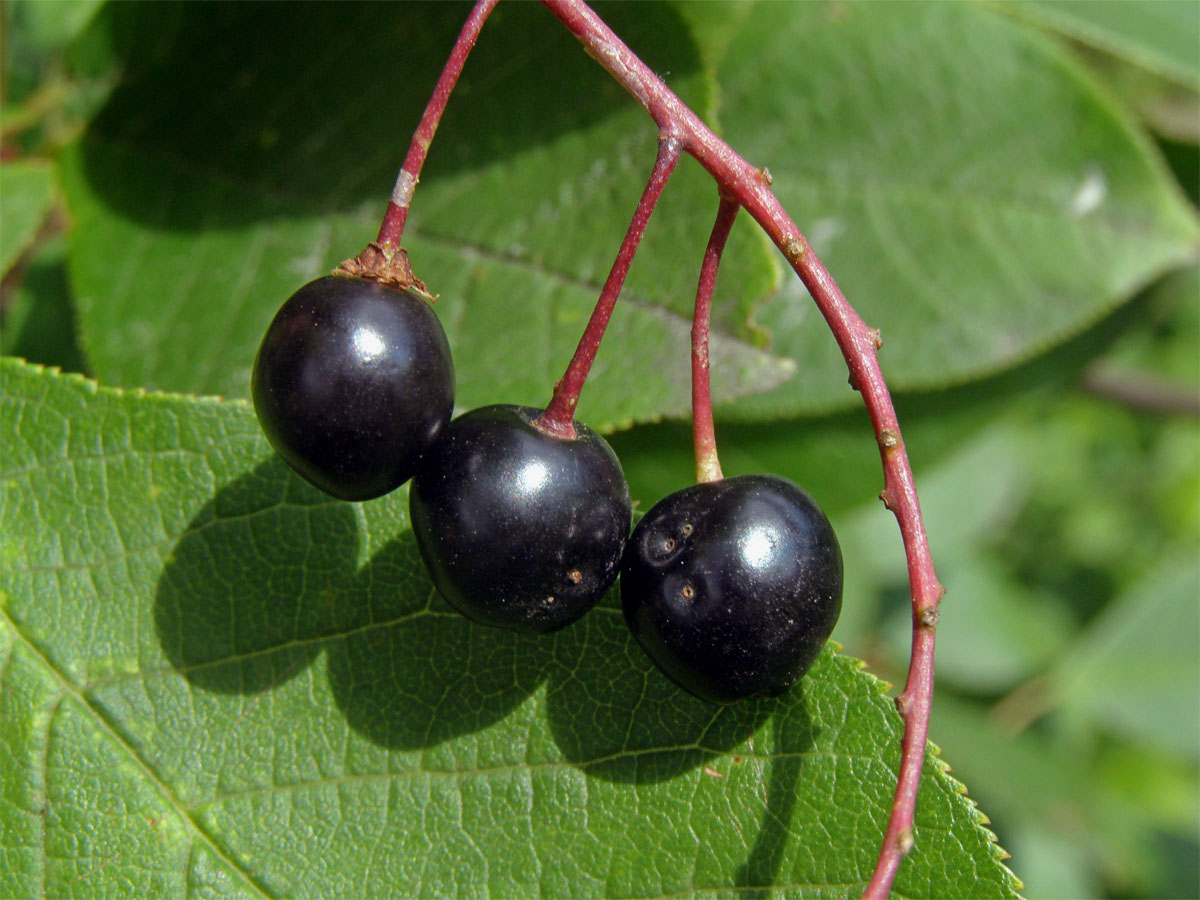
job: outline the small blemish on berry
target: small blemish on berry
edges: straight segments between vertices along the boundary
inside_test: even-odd
[[[695,595],[695,589],[690,585],[684,585],[681,590],[681,595],[686,599],[691,600]]]
[[[566,574],[570,582],[577,585],[581,583],[583,579],[583,575],[580,569],[572,569]]]
[[[691,523],[684,523],[680,530],[682,536],[687,537],[691,535],[693,531],[693,527]]]

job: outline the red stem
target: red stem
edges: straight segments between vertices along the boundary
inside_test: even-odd
[[[580,394],[594,360],[614,307],[652,212],[680,156],[681,144],[674,136],[665,133],[660,139],[656,161],[592,314],[563,377],[556,384],[552,398],[546,409],[533,424],[547,433],[566,438],[575,437],[573,421]]]
[[[389,254],[399,248],[412,197],[429,148],[447,103],[467,58],[477,39],[482,27],[498,0],[478,0],[466,21],[452,49],[415,132],[395,185],[376,240],[385,253]]]
[[[700,270],[691,335],[692,347],[692,400],[696,477],[698,483],[720,481],[723,476],[718,457],[713,419],[709,371],[709,336],[712,300],[720,260],[739,207],[736,201],[722,197]]]
[[[897,518],[905,548],[913,607],[913,634],[911,660],[906,685],[895,702],[905,724],[896,794],[876,868],[863,896],[870,898],[886,897],[903,856],[911,849],[916,798],[925,753],[933,682],[934,635],[939,602],[944,591],[936,578],[912,474],[893,405],[878,362],[879,334],[858,316],[771,190],[767,173],[756,169],[718,138],[611,30],[582,0],[542,0],[543,4],[575,34],[590,55],[643,105],[663,133],[674,135],[714,178],[722,192],[742,205],[780,249],[803,282],[834,335],[849,368],[851,384],[861,392],[880,448],[885,487],[880,496]]]

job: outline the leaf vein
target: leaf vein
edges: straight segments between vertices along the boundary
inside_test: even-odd
[[[8,615],[6,610],[0,607],[0,614],[15,636],[57,683],[62,695],[69,696],[85,710],[103,733],[135,764],[142,774],[157,790],[168,806],[173,809],[190,833],[243,879],[248,888],[257,896],[265,898],[269,896],[256,882],[250,873],[220,847],[192,816],[187,808],[153,769],[137,752],[123,736],[89,700],[41,651],[20,629]],[[45,893],[45,874],[43,866],[43,896]],[[43,759],[43,774],[48,761]],[[43,829],[43,857],[45,852]]]

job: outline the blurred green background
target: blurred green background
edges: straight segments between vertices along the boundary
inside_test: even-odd
[[[1200,882],[1200,271],[1194,258],[1099,304],[1107,312],[992,373],[977,373],[940,389],[914,381],[895,397],[917,478],[937,570],[947,589],[938,632],[937,689],[930,739],[944,747],[955,774],[989,816],[1030,897],[1197,897]],[[100,39],[121,14],[97,2],[4,2],[0,261],[4,264],[0,350],[10,355],[118,381],[104,366],[93,271],[71,243],[87,210],[72,209],[62,172],[88,129],[128,137],[135,125],[114,126],[111,99],[125,81],[167,61],[178,37],[169,15],[123,26],[128,44],[116,48]],[[760,470],[784,472],[812,488],[835,521],[849,567],[844,613],[834,637],[872,670],[901,684],[909,655],[909,598],[894,522],[874,498],[880,476],[873,446],[858,411],[752,417],[728,404],[717,418],[727,475]],[[1193,213],[1200,199],[1200,73],[1193,3],[1008,3],[984,8],[1061,46],[1132,124],[1132,139],[1162,165]],[[688,424],[677,418],[624,414],[640,424],[615,429],[611,439],[643,506],[691,480]],[[718,47],[724,25],[684,4],[680,13],[696,22],[696,42]],[[882,359],[886,373],[903,350],[886,339]],[[748,377],[744,392],[772,385],[771,377]],[[607,424],[629,426],[618,404]],[[177,388],[165,377],[147,377],[148,386]],[[401,158],[397,147],[374,148],[392,162]],[[746,15],[741,4],[727,7],[732,22]],[[376,206],[353,216],[370,223]]]

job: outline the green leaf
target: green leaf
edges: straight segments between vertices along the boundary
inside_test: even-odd
[[[1094,769],[1106,789],[1123,802],[1122,812],[1126,815],[1134,814],[1195,844],[1200,842],[1200,821],[1196,816],[1196,798],[1200,796],[1200,772],[1195,763],[1177,754],[1151,749],[1143,743],[1105,742],[1102,746],[1104,751]]]
[[[1059,48],[1043,36],[972,4],[762,4],[749,16],[718,69],[722,126],[733,147],[773,172],[775,191],[864,319],[883,332],[883,370],[895,390],[947,386],[1006,368],[1079,332],[1151,280],[1196,253],[1196,220],[1146,140]],[[735,405],[739,416],[779,415],[854,403],[840,354],[797,279],[791,277],[757,314],[756,323],[772,335],[771,351],[798,360],[798,376],[774,392]]]
[[[930,730],[931,740],[941,746],[964,748],[962,758],[955,757],[955,773],[973,785],[972,790],[987,795],[987,808],[999,826],[1018,833],[1023,855],[1013,860],[1023,873],[1025,864],[1038,875],[1038,883],[1024,875],[1030,896],[1054,897],[1095,895],[1053,892],[1073,889],[1082,882],[1094,891],[1096,877],[1089,862],[1095,846],[1110,836],[1111,819],[1100,815],[1095,793],[1089,789],[1089,771],[1073,756],[1036,733],[1013,734],[1004,732],[981,704],[968,703],[942,691],[935,699]],[[1057,822],[1049,847],[1058,851],[1058,856],[1047,859],[1036,839],[1043,836],[1049,821]]]
[[[19,31],[23,43],[40,53],[59,51],[66,47],[89,23],[105,0],[58,0],[48,3],[35,0],[18,0],[12,4],[13,27]]]
[[[1140,348],[1141,356],[1172,360],[1172,371],[1185,372],[1196,365],[1197,329],[1190,321],[1175,322],[1175,302],[1184,296],[1190,310],[1192,295],[1186,295],[1188,269],[1164,282],[1162,310],[1148,320],[1143,304],[1126,304],[1082,334],[1026,363],[980,382],[941,391],[892,394],[911,461],[918,474],[1017,409],[1041,411],[1049,398],[1075,386],[1086,368],[1119,341]],[[802,484],[831,516],[877,502],[877,493],[883,487],[878,448],[863,408],[817,416],[754,422],[738,422],[735,408],[719,410],[716,425],[723,469],[728,475],[768,472],[780,474]],[[637,426],[608,436],[621,459],[635,501],[646,508],[666,494],[694,482],[694,460],[690,422],[672,421]],[[1167,341],[1145,342],[1140,333],[1152,322],[1154,332],[1166,332]],[[1178,491],[1172,481],[1170,494],[1184,494],[1183,507],[1194,492]],[[952,519],[945,533],[952,537],[959,531]],[[940,539],[936,551],[939,564],[945,551]],[[883,534],[890,535],[895,523],[888,520]]]
[[[1098,364],[1097,369],[1113,379],[1123,374],[1137,382],[1141,378],[1161,379],[1161,385],[1194,393],[1200,381],[1200,311],[1196,298],[1200,296],[1200,263],[1194,263],[1170,274],[1148,292],[1148,307],[1145,316],[1147,327],[1132,331],[1121,339]]]
[[[71,263],[85,347],[100,379],[106,383],[245,397],[255,351],[271,315],[299,285],[358,252],[374,233],[412,129],[465,9],[438,4],[378,7],[303,5],[184,8],[178,47],[121,87],[66,164],[66,186],[77,225]],[[437,138],[404,239],[418,273],[441,298],[437,306],[455,349],[461,407],[501,401],[543,405],[571,356],[653,161],[655,135],[646,118],[542,9],[519,5],[498,11],[470,59]],[[689,406],[688,334],[697,267],[716,205],[715,193],[695,164],[683,164],[651,226],[581,404],[580,416],[599,429],[686,411]],[[719,395],[728,399],[780,384],[795,368],[726,333],[716,334],[712,346]],[[749,222],[740,224],[723,284],[724,308],[749,305],[769,289],[775,272]],[[704,102],[705,87],[684,37],[659,40],[662,66],[685,93]],[[614,13],[639,29],[684,35],[665,7]],[[294,60],[305,59],[312,74],[297,81]],[[148,27],[116,18],[114,31]],[[394,64],[400,46],[409,64]],[[355,65],[344,65],[351,44]]]
[[[1196,603],[1200,566],[1192,544],[1171,554],[1103,612],[1060,663],[1054,675],[1055,693],[1069,715],[1086,717],[1123,736],[1200,760],[1200,667],[1195,638],[1200,629],[1200,606]]]
[[[0,332],[0,353],[74,372],[85,372],[86,368],[77,344],[74,313],[67,281],[66,266],[67,240],[60,235],[37,248],[6,300],[3,328]]]
[[[1026,882],[1025,896],[1051,898],[1100,895],[1102,880],[1121,885],[1142,884],[1148,896],[1186,896],[1194,879],[1176,877],[1161,841],[1165,830],[1196,846],[1196,771],[1194,762],[1184,763],[1140,746],[1097,741],[1092,734],[1077,742],[1052,725],[1014,732],[1007,721],[1016,695],[992,709],[942,691],[934,702],[930,736],[938,744],[955,747],[954,768],[988,810],[1001,834],[1014,837],[1013,860]],[[1041,698],[1027,695],[1022,702],[1040,703]]]
[[[718,709],[683,695],[652,668],[628,636],[614,598],[557,636],[527,637],[481,628],[455,615],[432,593],[407,529],[404,490],[365,505],[334,502],[298,481],[267,449],[247,404],[123,392],[5,359],[0,434],[4,447],[0,503],[0,764],[5,772],[0,813],[6,895],[351,895],[658,896],[760,889],[805,897],[859,893],[872,869],[894,786],[901,724],[881,685],[853,661],[828,650],[805,680],[783,698]],[[980,815],[935,755],[928,756],[922,781],[915,846],[895,887],[901,896],[1013,896],[1017,887]]]
[[[1195,4],[1165,0],[1142,2],[1072,2],[1020,0],[991,6],[995,10],[1053,31],[1069,40],[1065,42],[1104,84],[1109,94],[1134,113],[1160,138],[1160,149],[1186,164],[1185,173],[1196,168],[1196,147],[1200,140],[1200,47],[1192,37],[1200,30],[1200,17]],[[1195,204],[1195,177],[1179,177]],[[1178,161],[1171,161],[1178,177],[1181,173]]]
[[[1045,24],[1067,36],[1195,88],[1200,88],[1200,42],[1196,38],[1200,31],[1200,5],[1176,0],[1138,0],[1134,2],[1100,2],[1096,0],[1034,0],[1030,2],[1007,3],[1000,8]]]
[[[0,218],[0,274],[7,274],[23,252],[30,247],[52,204],[54,193],[54,175],[52,165],[40,160],[18,160],[5,162],[0,167],[0,196],[4,196]]]
[[[1196,227],[1138,134],[1054,48],[1037,34],[975,7],[905,6],[869,15],[857,5],[832,22],[814,5],[775,5],[721,17],[657,4],[603,9],[620,33],[701,113],[721,123],[737,148],[772,167],[782,197],[872,324],[884,326],[886,369],[896,388],[944,386],[1008,367],[1076,332],[1195,248]],[[463,10],[426,4],[413,7],[238,6],[218,14],[168,10],[154,13],[175,43],[149,60],[135,55],[154,23],[113,12],[113,41],[138,61],[68,165],[68,191],[79,225],[71,262],[86,348],[104,382],[241,396],[259,336],[272,312],[297,285],[357,251],[372,234],[400,157]],[[500,400],[540,403],[566,362],[650,167],[655,135],[645,116],[542,9],[502,7],[473,53],[432,149],[406,237],[419,273],[441,294],[463,365],[463,405]],[[580,415],[601,427],[683,412],[687,405],[684,331],[714,198],[707,177],[684,159],[652,221]],[[736,404],[744,418],[847,407],[855,402],[836,349],[807,299],[745,217],[738,224],[718,283],[715,388],[726,401],[784,383],[759,404]],[[523,352],[519,366],[494,338],[499,320]],[[792,365],[753,352],[767,331]],[[341,65],[345,52],[328,34],[354,34],[355,68]],[[324,75],[296,81],[296,57]],[[397,40],[405,41],[407,67],[393,65]],[[782,283],[753,323],[747,317]],[[925,278],[918,258],[937,261]]]

